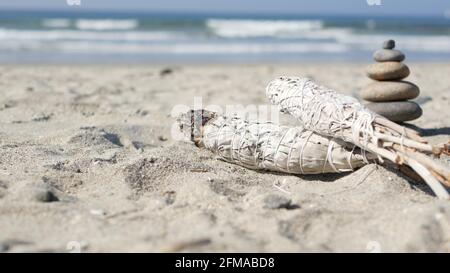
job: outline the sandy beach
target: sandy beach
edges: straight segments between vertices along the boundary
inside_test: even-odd
[[[257,172],[219,160],[210,152],[172,138],[171,131],[174,121],[171,112],[175,105],[192,106],[194,97],[201,97],[205,105],[268,105],[264,92],[267,83],[276,77],[302,75],[347,94],[356,96],[361,88],[370,81],[364,74],[365,63],[318,63],[293,65],[113,65],[16,65],[0,66],[0,252],[100,252],[179,252],[235,252],[344,252],[450,252],[450,202],[436,199],[425,184],[411,179],[396,170],[370,164],[352,173],[302,176]],[[408,63],[412,73],[408,80],[417,84],[422,91],[417,101],[423,109],[423,117],[410,123],[431,143],[447,142],[450,134],[450,63]],[[282,123],[294,125],[295,121],[283,116]],[[443,157],[442,161],[450,165],[450,157]]]

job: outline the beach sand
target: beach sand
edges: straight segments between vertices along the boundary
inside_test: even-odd
[[[194,96],[201,96],[205,105],[266,104],[265,87],[270,80],[282,75],[303,75],[350,95],[357,95],[361,87],[370,82],[364,75],[365,64],[319,64],[296,65],[262,65],[98,66],[22,65],[0,66],[0,251],[22,252],[34,251],[133,252],[188,251],[303,252],[318,251],[333,252],[450,251],[450,202],[438,200],[424,184],[407,178],[398,171],[371,164],[351,173],[302,176],[257,172],[218,160],[209,152],[171,138],[171,131],[174,121],[170,114],[175,105],[192,105]],[[450,134],[450,64],[408,63],[412,73],[408,79],[421,87],[420,103],[424,112],[423,116],[410,124],[420,127],[424,136],[432,143],[447,141]],[[449,164],[448,157],[441,160]],[[296,124],[287,118],[286,123]]]

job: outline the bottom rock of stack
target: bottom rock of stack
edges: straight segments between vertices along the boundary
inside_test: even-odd
[[[419,118],[422,114],[422,110],[420,106],[416,103],[411,101],[396,101],[392,102],[372,102],[365,105],[372,111],[394,122],[398,122],[409,121]]]

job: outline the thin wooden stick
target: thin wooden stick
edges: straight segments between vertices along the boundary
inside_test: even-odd
[[[439,162],[433,160],[427,156],[417,152],[412,151],[408,149],[404,149],[404,153],[411,157],[412,157],[419,162],[437,174],[438,174],[445,180],[444,184],[449,187],[450,187],[450,169]],[[395,149],[399,149],[398,145],[394,145]]]
[[[449,181],[448,181],[438,173],[434,172],[436,171],[430,170],[429,170],[432,175],[445,186],[448,187],[450,187],[450,185]]]
[[[367,147],[369,151],[379,155],[395,163],[399,162],[400,159],[399,158],[396,154],[386,149],[377,147],[377,146],[372,143],[367,143]]]
[[[391,135],[381,134],[383,133],[374,132],[374,135],[379,139],[389,141],[395,143],[413,148],[415,148],[419,150],[429,152],[433,152],[433,147],[430,145],[414,141],[410,139],[406,138],[402,139],[402,138]]]
[[[417,182],[424,182],[423,178],[412,169],[411,168],[410,166],[402,165],[397,165],[398,170],[408,177]]]
[[[401,134],[405,133],[410,138],[423,143],[427,143],[427,142],[424,138],[420,137],[419,133],[416,131],[412,129],[407,128],[397,124],[387,119],[380,116],[376,116],[374,120],[375,122],[388,128],[391,128],[397,132],[397,133]]]
[[[447,200],[450,199],[450,195],[447,191],[437,179],[433,177],[433,175],[428,171],[429,170],[413,159],[406,157],[405,158],[405,159],[410,167],[416,171],[424,180],[436,195],[438,198]]]

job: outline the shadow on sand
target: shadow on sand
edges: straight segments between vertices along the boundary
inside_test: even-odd
[[[432,128],[421,128],[417,126],[410,124],[404,123],[403,125],[408,128],[415,130],[420,133],[421,136],[425,136],[425,137],[429,136],[446,135],[450,135],[450,127]]]

